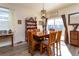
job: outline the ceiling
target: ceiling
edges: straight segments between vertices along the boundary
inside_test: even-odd
[[[14,6],[23,7],[21,6],[28,8],[26,7],[33,8],[33,10],[38,11],[42,10],[43,6],[43,3],[9,3],[10,5]],[[72,3],[44,3],[44,8],[45,8],[47,12],[52,10],[53,11],[60,8],[66,7],[70,5],[72,5]]]
[[[40,13],[43,8],[43,3],[5,3],[6,6],[14,10],[15,10],[15,12],[19,19],[20,18],[25,18],[27,15],[27,17],[31,16],[35,16],[39,18],[40,18],[41,14]],[[56,11],[61,8],[68,7],[75,4],[71,3],[44,3],[44,9],[46,10],[47,14],[49,14],[55,11],[56,9]]]

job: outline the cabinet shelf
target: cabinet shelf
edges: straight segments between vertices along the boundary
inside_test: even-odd
[[[37,21],[32,20],[34,21],[30,20],[26,20],[26,22],[33,23],[37,23]]]
[[[26,24],[26,26],[37,26],[37,24]]]

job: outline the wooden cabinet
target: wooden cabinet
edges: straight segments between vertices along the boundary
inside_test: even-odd
[[[79,31],[70,31],[70,44],[75,46],[79,46]]]
[[[27,42],[27,31],[33,29],[37,29],[37,22],[35,18],[31,17],[30,18],[25,20],[25,39]]]

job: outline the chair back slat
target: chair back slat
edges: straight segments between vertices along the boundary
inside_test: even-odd
[[[48,45],[51,45],[54,41],[55,43],[56,33],[55,31],[54,31],[50,31],[48,43]]]
[[[58,31],[57,34],[57,42],[59,42],[61,38],[62,32],[63,31]]]
[[[30,36],[32,42],[33,38],[34,40],[33,35],[37,33],[38,32],[34,30],[32,32],[31,30],[31,35]]]

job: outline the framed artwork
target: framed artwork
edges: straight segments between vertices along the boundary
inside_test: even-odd
[[[22,24],[22,20],[18,20],[18,24]]]
[[[79,25],[79,12],[74,13],[68,14],[68,24],[71,25]]]

